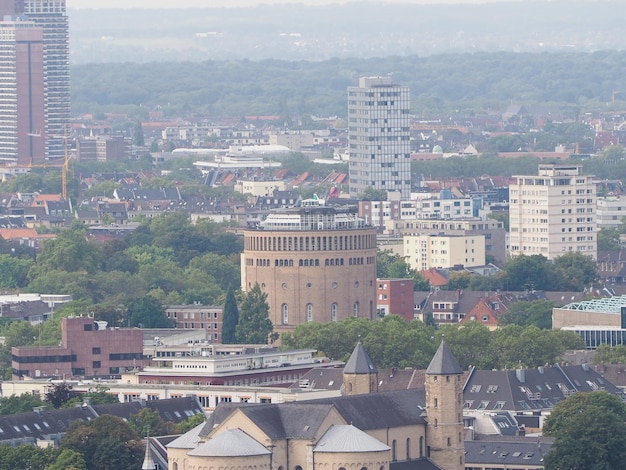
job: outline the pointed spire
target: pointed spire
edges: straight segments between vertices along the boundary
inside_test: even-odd
[[[360,341],[359,341],[355,347],[351,355],[344,368],[344,374],[365,374],[378,373],[377,369],[371,360]]]
[[[438,349],[431,361],[426,371],[426,374],[431,375],[449,375],[462,374],[463,372],[442,337],[442,340]]]
[[[154,470],[156,469],[156,465],[152,457],[152,455],[150,451],[150,439],[149,434],[146,439],[146,446],[144,458],[141,470]]]

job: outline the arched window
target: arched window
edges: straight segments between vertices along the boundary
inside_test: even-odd
[[[331,321],[337,321],[337,313],[338,307],[337,303],[333,303],[331,306]]]
[[[410,438],[407,438],[406,441],[406,460],[409,460],[410,458]]]
[[[392,461],[397,461],[396,450],[396,442],[395,438],[392,442]]]
[[[312,322],[313,320],[313,305],[309,303],[309,304],[306,305],[306,308],[307,322]]]
[[[301,466],[297,465],[294,467],[294,470],[303,470]]]
[[[289,323],[288,305],[283,303],[281,308],[282,310],[282,321],[285,325]]]
[[[355,302],[353,306],[353,315],[354,317],[358,317],[359,315],[359,303],[357,302]]]
[[[424,455],[423,454],[423,450],[424,438],[422,435],[419,440],[419,456],[421,459]]]
[[[177,462],[173,462],[172,467],[173,470],[178,470],[178,466]]]

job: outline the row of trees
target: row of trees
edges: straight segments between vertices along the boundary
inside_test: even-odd
[[[588,257],[576,252],[568,252],[551,262],[542,255],[521,256],[508,260],[499,273],[493,276],[475,276],[466,271],[451,272],[446,289],[451,290],[465,289],[487,291],[505,290],[512,291],[538,290],[553,291],[580,291],[597,281],[598,276],[595,263]],[[429,290],[429,284],[418,272],[410,268],[407,262],[390,251],[379,251],[377,257],[377,278],[413,278],[415,291]]]
[[[347,360],[357,341],[361,340],[368,353],[376,365],[383,368],[398,367],[426,368],[441,341],[441,337],[445,336],[446,342],[462,368],[467,369],[470,365],[483,369],[502,369],[522,366],[535,367],[556,362],[567,349],[584,349],[584,344],[576,333],[546,329],[541,329],[534,325],[524,327],[512,324],[493,331],[476,322],[470,322],[463,325],[446,325],[436,329],[417,320],[409,322],[391,314],[380,321],[373,322],[365,319],[350,318],[343,321],[324,324],[314,323],[297,326],[293,333],[287,333],[282,336],[284,348],[315,348],[333,360]]]

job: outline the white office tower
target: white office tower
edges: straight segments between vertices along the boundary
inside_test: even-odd
[[[510,196],[510,246],[509,253],[511,257],[522,255],[542,255],[552,260],[568,252],[579,252],[595,260],[597,256],[597,232],[595,216],[596,206],[596,186],[591,175],[582,175],[582,165],[540,164],[538,175],[514,175],[509,186]]]
[[[46,154],[48,158],[59,158],[65,156],[65,136],[68,131],[71,110],[70,89],[69,40],[69,24],[66,12],[66,0],[23,0],[23,12],[26,17],[40,26],[43,30],[44,58],[44,68],[46,124],[45,132],[46,136]]]
[[[410,148],[410,128],[409,121],[410,103],[409,88],[394,84],[391,77],[364,77],[359,79],[359,87],[348,87],[349,165],[350,197],[359,197],[367,187],[389,191],[398,191],[403,199],[409,199],[411,187]]]

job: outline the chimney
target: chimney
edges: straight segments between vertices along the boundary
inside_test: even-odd
[[[521,369],[516,369],[515,373],[517,378],[520,383],[524,383],[525,381],[525,370],[520,368]]]

